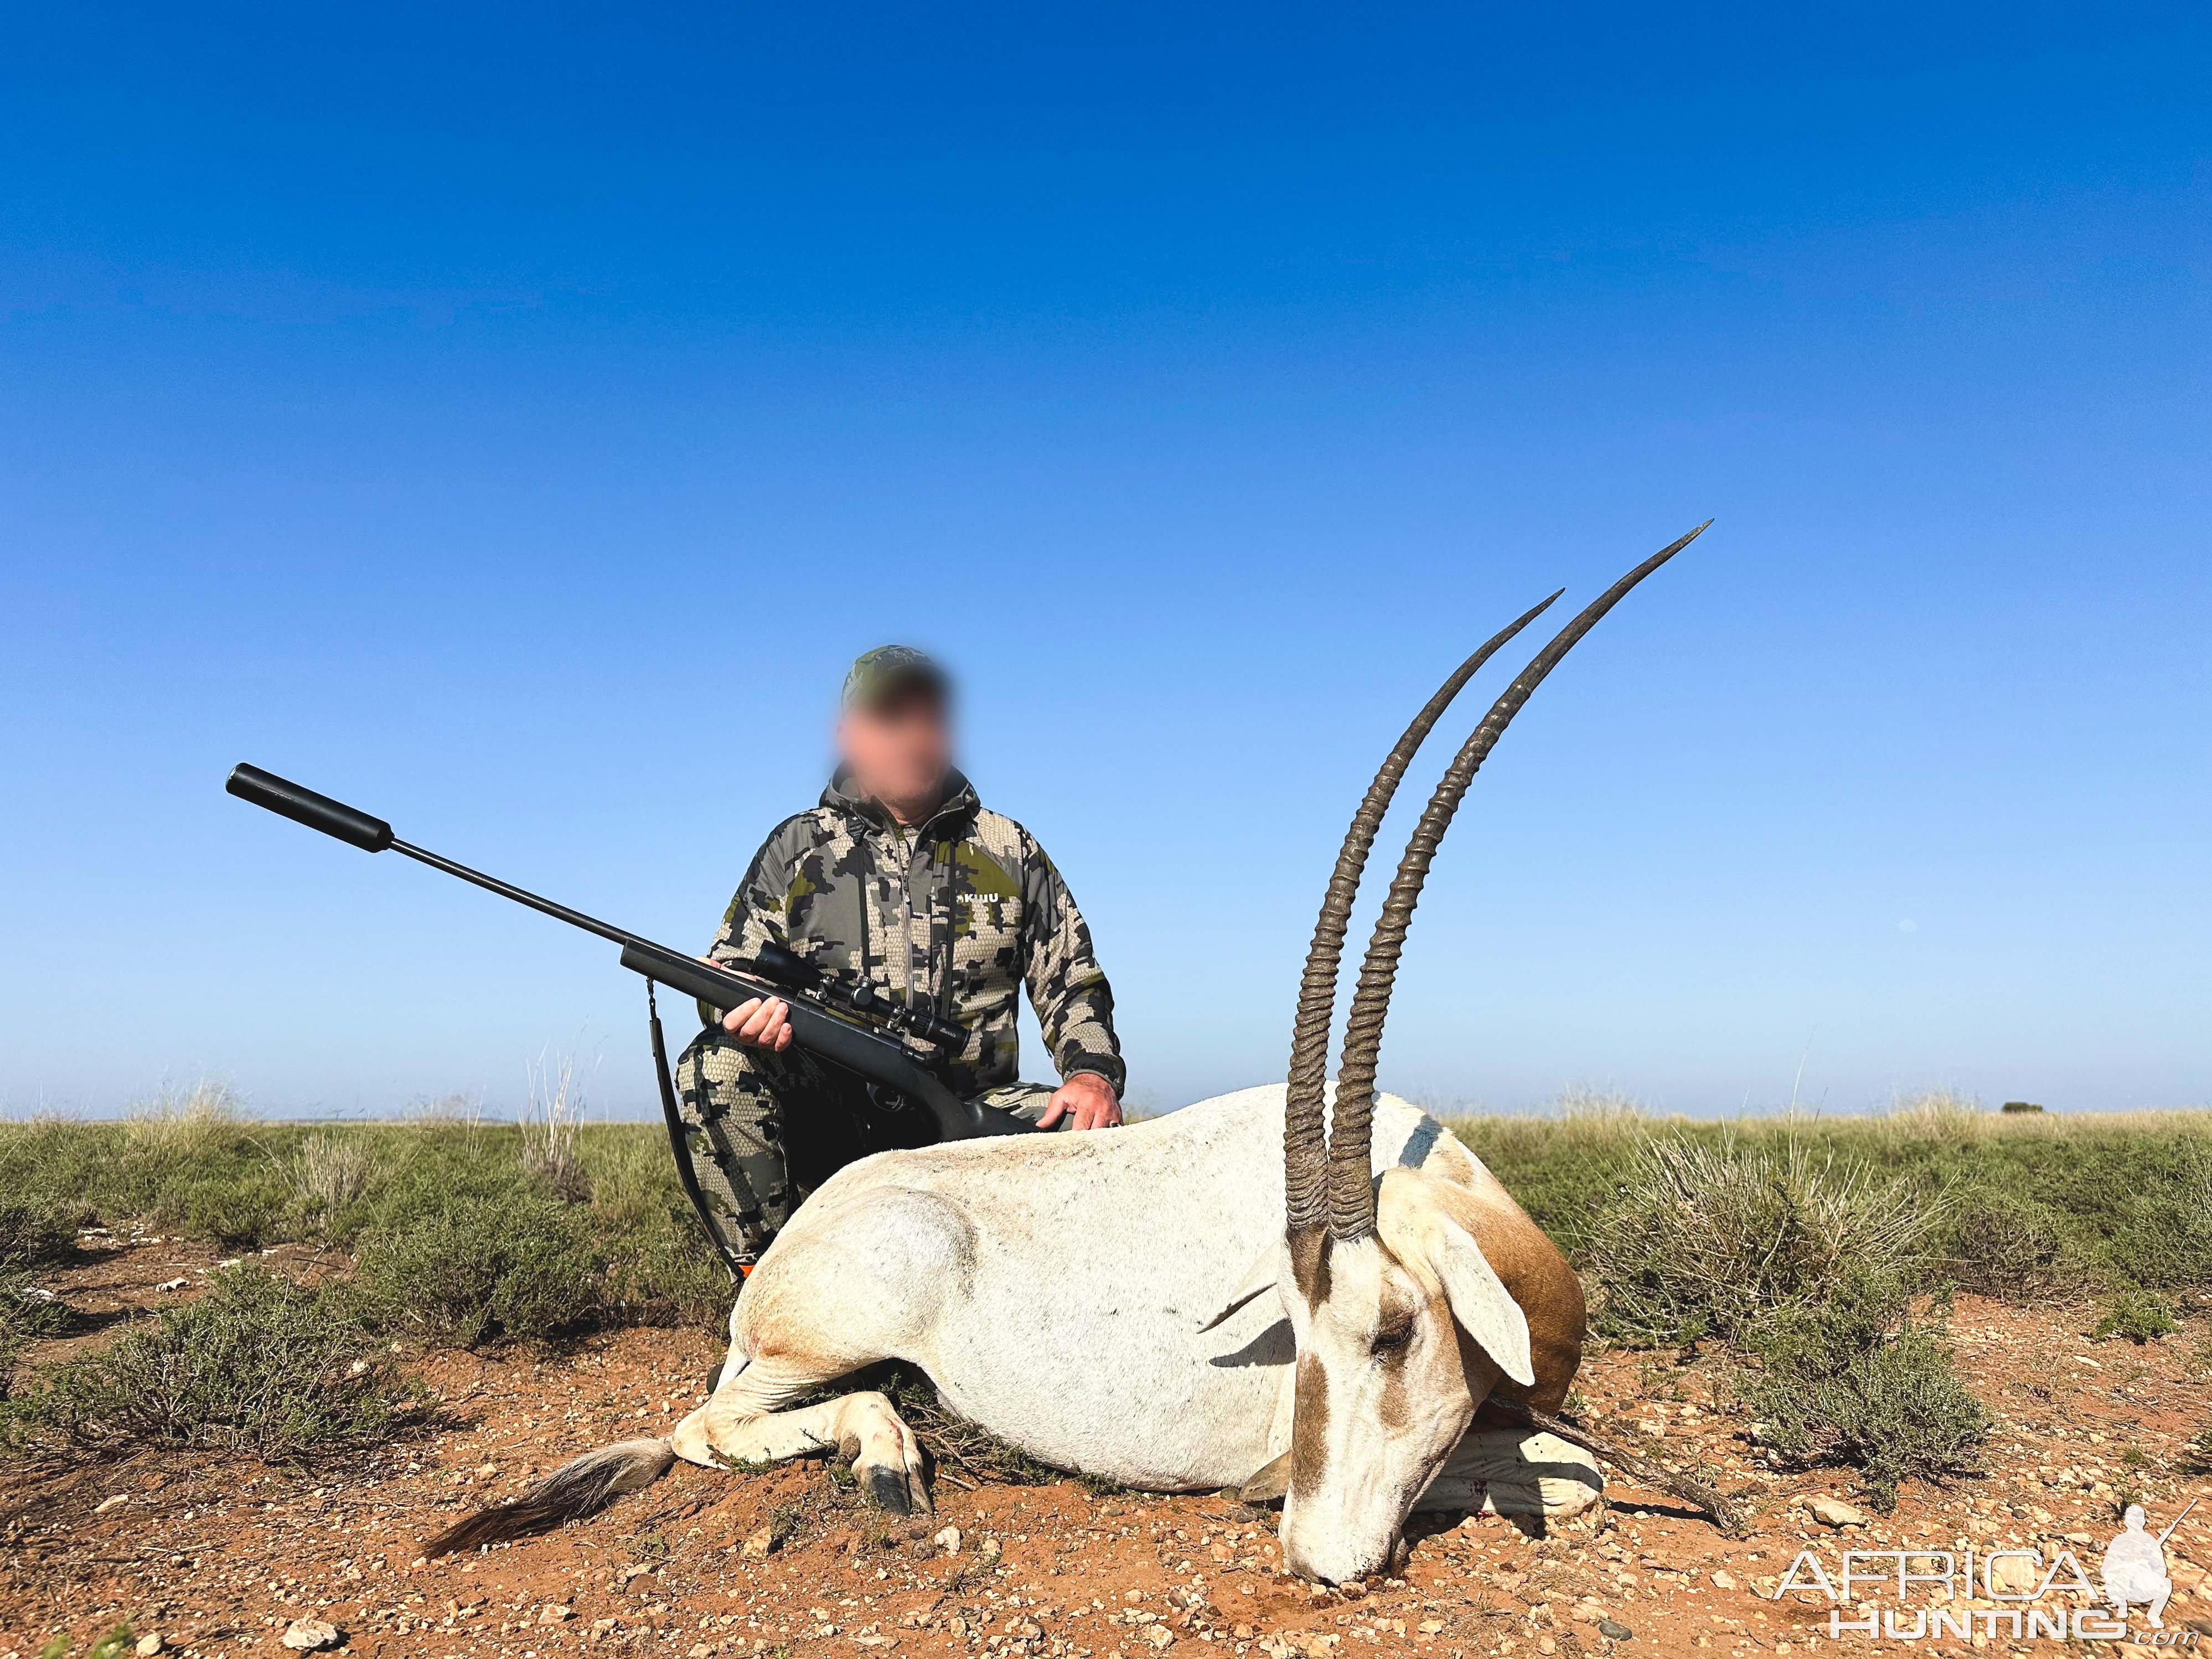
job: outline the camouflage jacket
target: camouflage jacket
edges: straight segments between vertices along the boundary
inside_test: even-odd
[[[1020,823],[982,807],[964,777],[953,774],[945,804],[919,829],[903,829],[872,803],[851,793],[841,772],[824,790],[817,806],[781,823],[756,854],[708,955],[719,963],[748,962],[766,939],[786,945],[817,970],[853,982],[862,978],[894,1000],[927,994],[939,1013],[966,1028],[967,1042],[945,1073],[954,1090],[971,1097],[1018,1080],[1017,990],[1024,983],[1054,1062],[1063,1079],[1080,1071],[1099,1074],[1121,1091],[1126,1075],[1113,1025],[1111,988],[1094,957],[1091,933],[1053,862]]]

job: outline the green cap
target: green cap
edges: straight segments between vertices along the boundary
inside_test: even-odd
[[[876,706],[902,689],[922,689],[941,697],[950,695],[951,680],[942,667],[926,653],[908,646],[889,645],[867,651],[854,660],[844,681],[840,706],[847,709],[862,706]]]

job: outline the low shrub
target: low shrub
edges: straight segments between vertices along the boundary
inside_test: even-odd
[[[117,1456],[155,1446],[248,1453],[274,1462],[308,1462],[378,1447],[428,1423],[428,1398],[331,1293],[295,1285],[253,1265],[214,1274],[204,1296],[129,1328],[106,1347],[44,1370],[10,1406],[4,1420],[7,1445],[19,1455]]]
[[[570,1207],[548,1199],[514,1194],[466,1200],[435,1214],[417,1214],[404,1224],[382,1226],[362,1236],[351,1287],[360,1313],[375,1328],[430,1345],[473,1348],[505,1341],[541,1346],[574,1335],[601,1322],[609,1305],[603,1258]]]
[[[36,1333],[33,1323],[30,1281],[25,1275],[0,1272],[0,1405],[12,1399],[15,1371],[23,1352]]]
[[[720,1337],[726,1336],[728,1316],[738,1288],[687,1207],[681,1214],[670,1214],[661,1225],[628,1235],[605,1271],[605,1322],[623,1325],[672,1326],[704,1325]]]
[[[1671,1136],[1644,1144],[1625,1193],[1592,1225],[1584,1252],[1599,1291],[1595,1323],[1601,1334],[1638,1346],[1693,1341],[1711,1334],[1735,1341],[1770,1314],[1827,1294],[1850,1267],[1897,1270],[1909,1260],[1929,1221],[1903,1187],[1794,1139],[1767,1147]]]
[[[2108,1276],[2121,1285],[2180,1293],[2199,1302],[2212,1301],[2212,1152],[2195,1147],[2181,1166],[2133,1182],[2114,1214],[2102,1254]]]
[[[2080,1289],[2087,1270],[2069,1247],[2063,1218],[2042,1200],[2007,1188],[1995,1186],[1957,1191],[1929,1241],[1929,1249],[1957,1289],[2021,1304],[2066,1296]]]
[[[236,1169],[186,1172],[165,1183],[161,1197],[146,1218],[156,1229],[165,1232],[206,1238],[228,1248],[243,1249],[295,1236],[286,1219],[290,1211],[290,1193],[282,1170],[264,1156]]]
[[[35,1194],[0,1195],[0,1271],[28,1269],[53,1265],[66,1261],[74,1254],[77,1235],[87,1218],[81,1207],[54,1197]]]
[[[0,1198],[0,1404],[12,1398],[15,1370],[31,1341],[54,1330],[65,1318],[65,1311],[34,1284],[31,1270],[65,1261],[74,1252],[82,1215],[74,1206],[35,1195]]]
[[[1916,1321],[1903,1278],[1893,1271],[1853,1267],[1842,1274],[1826,1299],[1785,1308],[1745,1333],[1743,1340],[1757,1365],[1737,1378],[1737,1392],[1762,1424],[1762,1439],[1785,1462],[1799,1467],[1844,1466],[1859,1471],[1870,1504],[1885,1513],[1895,1506],[1899,1483],[1909,1477],[1936,1480],[1972,1472],[1975,1454],[1991,1431],[1990,1416],[1960,1379],[1943,1332],[1942,1305]]]
[[[2180,1329],[2173,1304],[2159,1293],[2127,1288],[2113,1295],[2093,1332],[2099,1338],[2121,1337],[2139,1346]]]

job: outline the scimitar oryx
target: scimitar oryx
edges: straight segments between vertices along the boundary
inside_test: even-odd
[[[621,1442],[578,1457],[516,1501],[470,1516],[431,1541],[434,1553],[489,1542],[580,1516],[659,1478],[678,1457],[707,1466],[829,1453],[848,1458],[866,1493],[893,1511],[929,1508],[923,1450],[883,1394],[866,1390],[794,1407],[825,1384],[886,1359],[921,1368],[954,1411],[1052,1465],[1155,1491],[1279,1485],[1284,1563],[1304,1577],[1340,1583],[1386,1568],[1416,1507],[1573,1510],[1593,1500],[1599,1476],[1579,1449],[1511,1424],[1513,1405],[1556,1409],[1577,1371],[1586,1327],[1583,1291],[1565,1260],[1482,1164],[1414,1106],[1375,1091],[1376,1057],[1400,953],[1430,862],[1475,771],[1539,682],[1622,596],[1695,537],[1695,530],[1631,571],[1570,623],[1506,689],[1461,749],[1420,817],[1390,885],[1358,979],[1334,1094],[1323,1087],[1340,957],[1367,852],[1412,756],[1462,684],[1551,599],[1488,641],[1444,683],[1392,749],[1353,818],[1329,883],[1300,986],[1287,1083],[1224,1095],[1116,1133],[975,1139],[869,1157],[839,1171],[805,1203],[747,1281],[731,1316],[729,1355],[710,1397],[663,1437]],[[1069,1238],[1124,1240],[1116,1252],[1065,1249]]]

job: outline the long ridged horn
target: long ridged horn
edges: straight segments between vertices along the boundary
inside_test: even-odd
[[[1430,865],[1473,777],[1514,716],[1565,654],[1634,586],[1696,538],[1712,520],[1709,520],[1637,566],[1567,624],[1504,690],[1455,757],[1418,822],[1391,884],[1363,963],[1348,1019],[1328,1139],[1328,1204],[1330,1231],[1340,1240],[1364,1237],[1375,1228],[1375,1198],[1370,1170],[1371,1120],[1378,1051],[1402,948]]]
[[[1369,852],[1383,817],[1414,753],[1467,681],[1504,644],[1560,596],[1557,591],[1486,641],[1450,675],[1412,721],[1382,763],[1347,830],[1324,899],[1302,977],[1288,1073],[1284,1142],[1287,1224],[1291,1231],[1317,1228],[1322,1221],[1326,1192],[1324,1084],[1339,965],[1349,918]]]

